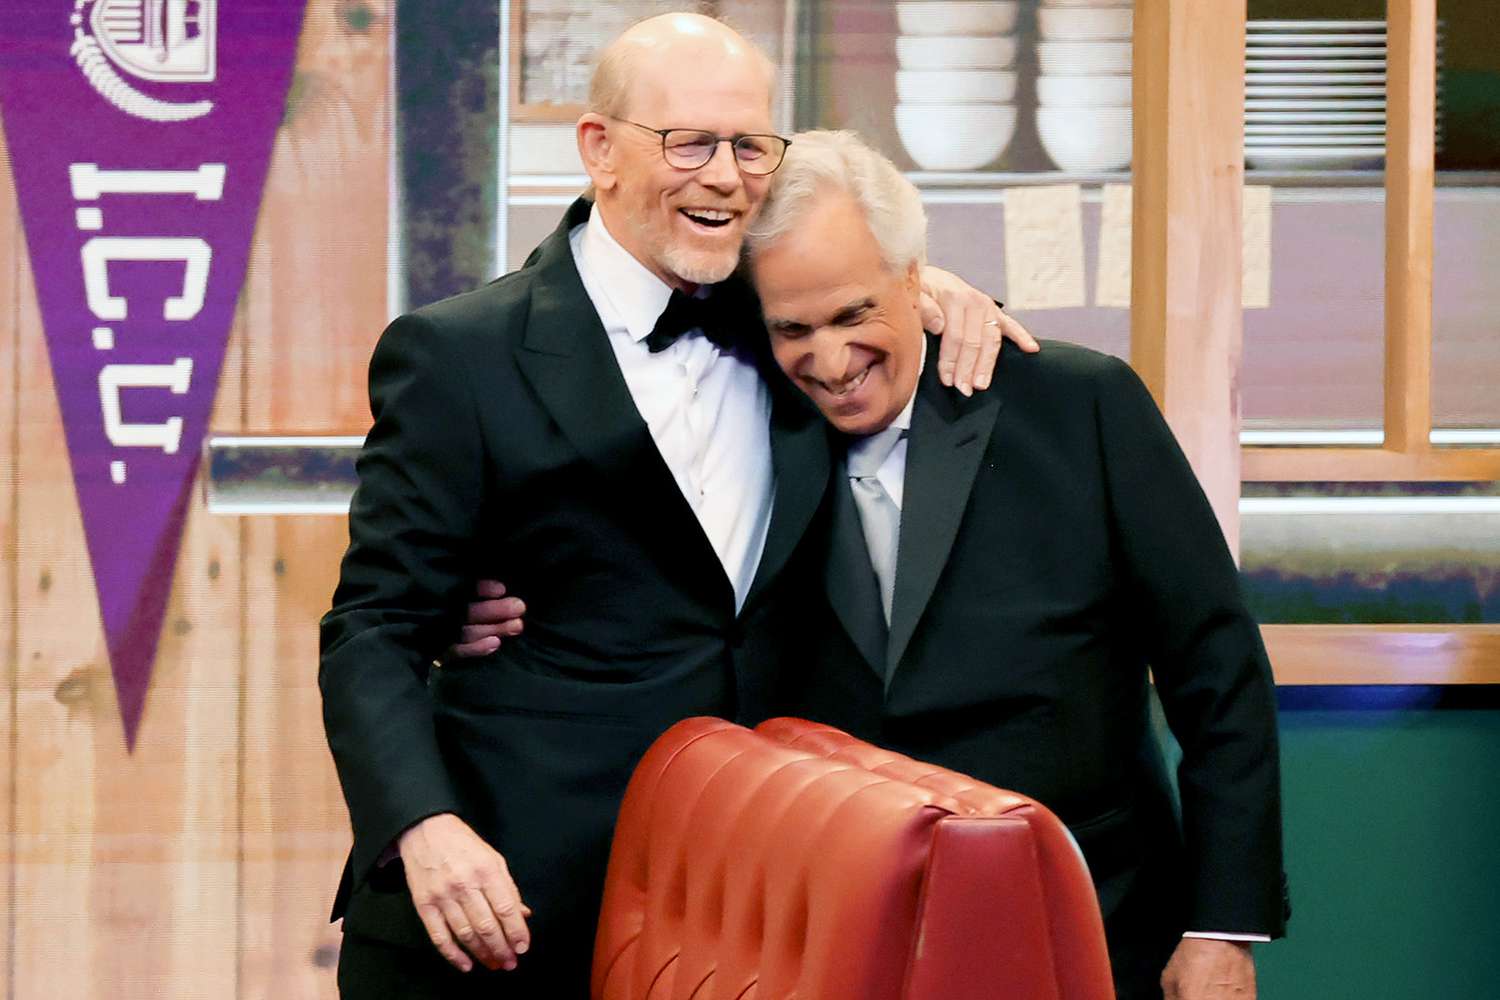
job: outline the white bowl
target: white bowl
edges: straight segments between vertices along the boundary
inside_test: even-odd
[[[896,4],[900,33],[911,36],[998,35],[1010,32],[1014,29],[1019,9],[1019,0],[958,0],[954,2],[942,2],[912,0]]]
[[[1017,44],[1014,36],[966,37],[941,37],[897,36],[896,49],[900,68],[911,70],[1002,69],[1012,65],[1016,55]]]
[[[1037,14],[1041,38],[1051,40],[1100,40],[1130,38],[1132,30],[1132,10],[1129,6],[1080,8],[1040,7]]]
[[[1014,133],[1017,121],[1016,107],[1008,104],[982,105],[912,105],[898,104],[895,109],[897,129],[908,153],[922,169],[937,171],[959,171],[979,169],[991,163],[1005,151]]]
[[[1053,41],[1043,40],[1036,44],[1041,73],[1054,76],[1085,76],[1130,74],[1132,70],[1132,43],[1128,41]]]
[[[999,70],[899,70],[896,75],[896,91],[899,100],[907,104],[930,103],[964,104],[973,102],[1004,103],[1014,100],[1017,77],[1015,71]]]
[[[1132,124],[1130,108],[1095,108],[1039,107],[1037,111],[1037,126],[1042,145],[1058,169],[1069,172],[1090,173],[1119,170],[1128,166],[1132,158]]]
[[[1132,77],[1128,75],[1072,76],[1055,76],[1044,74],[1037,77],[1037,93],[1040,105],[1055,106],[1109,107],[1130,106],[1132,98]]]

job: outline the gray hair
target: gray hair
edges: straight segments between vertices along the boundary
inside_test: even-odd
[[[775,173],[763,207],[747,231],[746,252],[751,256],[783,237],[816,202],[817,196],[830,190],[847,192],[861,209],[887,267],[894,270],[925,264],[927,219],[918,191],[886,157],[877,152],[851,131],[814,130],[795,134],[782,165]]]

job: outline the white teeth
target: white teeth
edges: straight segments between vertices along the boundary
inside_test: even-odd
[[[837,389],[825,384],[825,389],[832,395],[838,398],[845,397],[858,389],[866,379],[871,369],[867,368],[857,376],[844,383]]]
[[[733,217],[733,213],[723,210],[701,209],[686,209],[683,211],[691,217],[707,221],[727,221]]]

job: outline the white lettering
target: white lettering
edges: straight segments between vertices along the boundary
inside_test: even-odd
[[[103,170],[93,163],[70,164],[70,179],[74,198],[81,200],[96,200],[104,194],[190,194],[200,201],[216,201],[221,199],[226,175],[226,165],[222,163],[203,164],[195,170]]]
[[[92,312],[102,320],[124,320],[128,311],[125,297],[111,295],[109,287],[108,264],[112,261],[182,262],[186,265],[182,294],[165,300],[163,314],[166,320],[182,321],[191,319],[198,314],[204,303],[212,250],[206,242],[196,238],[139,237],[93,237],[84,244],[81,251],[87,300]]]
[[[168,454],[175,454],[180,444],[183,420],[176,415],[161,424],[126,424],[122,417],[120,395],[122,388],[165,388],[178,395],[185,394],[189,388],[192,371],[192,359],[179,356],[171,365],[151,364],[111,364],[103,367],[99,375],[100,402],[107,436],[113,445],[121,447],[158,447]]]

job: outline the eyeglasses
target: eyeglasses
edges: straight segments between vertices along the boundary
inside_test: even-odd
[[[791,140],[774,134],[746,134],[730,136],[720,136],[708,131],[682,128],[657,129],[637,122],[613,116],[605,116],[660,136],[663,156],[667,163],[677,169],[694,170],[703,167],[712,159],[720,142],[729,142],[739,170],[748,175],[761,176],[772,174],[781,164]]]

